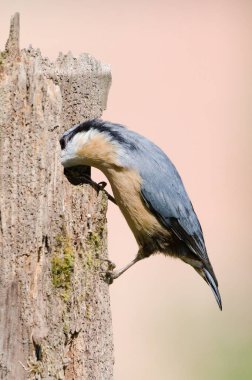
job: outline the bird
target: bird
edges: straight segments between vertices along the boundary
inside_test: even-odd
[[[107,272],[107,281],[111,283],[137,262],[154,254],[159,253],[177,258],[192,266],[211,288],[220,309],[222,310],[222,302],[218,287],[218,282],[208,256],[200,223],[179,174],[174,165],[165,153],[155,144],[143,136],[129,129],[123,125],[95,118],[76,125],[65,132],[59,140],[61,148],[61,163],[67,171],[81,166],[98,168],[107,178],[111,186],[115,200],[127,222],[138,244],[138,251],[134,259],[120,270],[111,270]]]

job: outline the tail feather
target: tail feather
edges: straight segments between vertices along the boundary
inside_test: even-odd
[[[201,268],[203,269],[196,269],[198,272],[203,278],[211,288],[220,309],[221,311],[222,309],[222,303],[220,294],[218,288],[218,284],[217,282],[206,268]]]
[[[199,274],[207,283],[211,288],[213,292],[219,307],[221,311],[222,309],[222,303],[220,294],[218,288],[218,283],[211,265],[209,261],[207,262],[199,261],[199,259],[192,256],[193,255],[189,256],[188,255],[183,257],[182,256],[182,260],[193,267]]]

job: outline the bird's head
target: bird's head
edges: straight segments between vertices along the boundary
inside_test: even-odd
[[[75,167],[81,165],[87,165],[96,167],[102,170],[107,167],[112,166],[120,166],[119,160],[120,150],[120,145],[113,137],[109,128],[104,126],[104,122],[98,119],[94,119],[80,124],[73,127],[64,133],[60,139],[61,153],[61,163],[66,168]]]

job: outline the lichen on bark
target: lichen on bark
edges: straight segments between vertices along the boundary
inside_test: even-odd
[[[61,232],[63,233],[56,236],[55,241],[56,241],[52,255],[51,265],[52,279],[53,286],[61,291],[60,294],[64,301],[68,301],[70,297],[71,285],[72,276],[74,269],[75,254],[74,250],[72,246],[71,239],[65,230]]]

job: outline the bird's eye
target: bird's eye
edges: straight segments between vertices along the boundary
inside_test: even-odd
[[[62,150],[64,150],[66,146],[66,142],[63,136],[59,141],[60,145]]]

